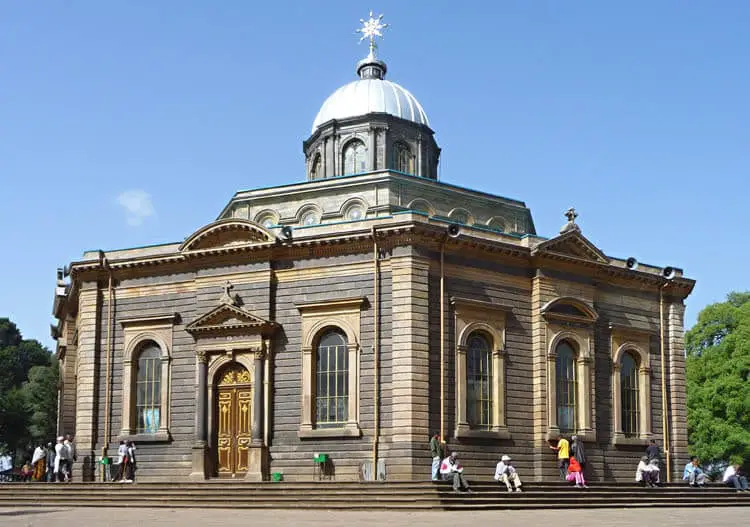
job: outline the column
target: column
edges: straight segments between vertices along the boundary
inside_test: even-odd
[[[254,350],[253,375],[253,393],[252,426],[251,441],[249,450],[248,471],[245,477],[245,481],[263,481],[268,479],[268,456],[267,447],[264,441],[264,429],[263,424],[265,412],[264,403],[264,371],[266,352],[265,344]]]
[[[74,467],[74,481],[93,481],[95,454],[94,450],[97,442],[98,430],[96,426],[97,402],[98,395],[97,360],[100,350],[98,330],[101,300],[96,282],[87,282],[82,284],[79,296],[78,323],[78,346],[76,392],[75,440],[78,460]]]
[[[672,478],[677,481],[681,473],[681,468],[687,463],[689,454],[688,449],[687,430],[686,373],[684,343],[684,303],[678,299],[670,302],[665,307],[665,318],[666,332],[665,352],[667,356],[668,394],[668,400]]]
[[[420,256],[411,248],[397,248],[398,253],[392,259],[392,407],[392,451],[404,453],[400,455],[394,454],[390,461],[389,476],[395,479],[409,480],[429,477],[429,469],[420,458],[411,453],[423,448],[424,439],[429,433],[428,421],[429,395],[429,277],[430,261]]]
[[[201,349],[196,352],[196,375],[197,379],[196,390],[196,405],[194,425],[194,442],[192,450],[192,471],[189,478],[194,481],[206,480],[206,461],[207,439],[206,413],[207,405],[207,353]]]
[[[256,350],[254,356],[253,402],[252,423],[252,445],[263,446],[263,417],[264,413],[263,396],[263,375],[265,354],[263,350]]]

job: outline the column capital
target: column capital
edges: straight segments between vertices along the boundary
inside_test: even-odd
[[[196,362],[200,364],[207,364],[207,360],[208,360],[207,354],[205,350],[197,350],[196,353]]]
[[[253,350],[253,353],[255,360],[262,360],[265,358],[266,354],[266,350],[262,348],[257,348]]]

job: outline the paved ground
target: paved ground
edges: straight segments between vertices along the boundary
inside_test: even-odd
[[[242,526],[258,527],[288,525],[305,525],[327,527],[370,525],[393,527],[418,526],[443,527],[474,524],[531,527],[607,526],[618,527],[685,527],[713,525],[746,525],[750,508],[630,509],[615,509],[548,511],[437,512],[351,512],[295,511],[214,510],[198,509],[147,509],[134,507],[127,509],[70,508],[56,509],[0,508],[0,525],[11,525],[17,527],[59,525],[123,527],[127,526],[152,527],[177,526],[181,527]]]

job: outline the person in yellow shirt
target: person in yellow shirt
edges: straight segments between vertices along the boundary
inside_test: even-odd
[[[560,435],[556,446],[550,445],[550,448],[557,451],[558,465],[562,480],[566,480],[568,470],[570,455],[570,445],[568,440],[564,437]]]

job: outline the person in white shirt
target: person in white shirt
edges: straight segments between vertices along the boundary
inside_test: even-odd
[[[503,455],[500,462],[496,465],[496,469],[494,477],[495,480],[505,484],[507,488],[508,492],[512,492],[514,486],[516,492],[521,492],[522,483],[515,468],[511,463],[512,461],[509,455]]]
[[[466,492],[472,492],[466,480],[463,475],[463,467],[457,462],[457,453],[453,452],[441,462],[440,473],[447,479],[452,476],[453,482],[453,490],[460,493],[463,489]]]
[[[724,472],[722,482],[731,487],[735,488],[737,492],[748,492],[748,482],[745,476],[741,475],[739,471],[740,465],[736,463],[730,464]]]
[[[68,451],[64,443],[64,436],[57,437],[57,443],[55,446],[55,456],[54,469],[57,481],[59,482],[68,480],[67,471],[67,464],[66,462]]]
[[[649,461],[648,455],[641,457],[636,471],[635,480],[638,483],[644,486],[653,487],[657,486],[659,470],[658,467],[654,467]]]

